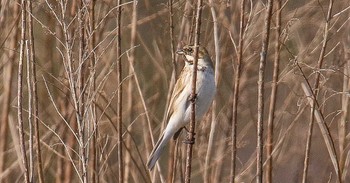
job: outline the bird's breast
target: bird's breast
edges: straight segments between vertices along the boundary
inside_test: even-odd
[[[196,108],[197,106],[196,113],[197,111],[196,117],[200,118],[204,117],[203,116],[208,110],[213,100],[214,96],[216,92],[216,88],[214,74],[213,70],[209,68],[205,69],[207,70],[197,72],[197,79],[196,90],[197,95]]]

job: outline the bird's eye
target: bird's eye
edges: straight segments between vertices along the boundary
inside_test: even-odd
[[[191,54],[193,51],[193,49],[192,48],[188,48],[188,50]]]

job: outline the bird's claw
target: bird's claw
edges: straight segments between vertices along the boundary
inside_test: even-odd
[[[197,94],[191,94],[188,99],[189,101],[194,102],[195,102],[197,98]]]
[[[185,144],[194,144],[195,142],[195,137],[193,137],[197,134],[193,132],[192,139],[191,138],[190,140],[188,135],[184,141],[181,141]],[[187,130],[185,127],[184,128]],[[189,133],[188,130],[187,132]]]

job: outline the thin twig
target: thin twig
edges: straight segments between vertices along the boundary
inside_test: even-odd
[[[118,179],[120,183],[123,183],[124,179],[124,170],[123,161],[124,163],[123,154],[123,149],[122,128],[122,108],[123,104],[122,95],[122,73],[121,52],[121,6],[120,6],[122,2],[123,1],[119,0],[117,2],[118,9],[117,10],[117,18],[116,16],[117,24],[117,42],[116,47],[117,67],[117,84],[119,87],[117,91],[117,102],[118,106],[117,113],[117,135],[118,161]]]
[[[263,170],[262,166],[263,162],[263,133],[264,111],[264,77],[266,61],[269,42],[270,28],[272,12],[273,0],[268,0],[264,23],[264,30],[262,38],[262,49],[260,55],[259,73],[258,88],[258,111],[257,132],[257,152],[256,156],[257,160],[256,173],[257,173],[256,182],[258,183],[262,183],[263,181]]]
[[[233,88],[233,94],[232,115],[232,127],[231,134],[232,148],[231,159],[230,178],[230,182],[233,183],[235,182],[236,163],[237,141],[237,121],[238,105],[238,101],[240,82],[242,64],[243,52],[243,37],[245,26],[244,27],[245,0],[241,0],[240,13],[240,21],[239,42],[237,56],[237,62],[234,70],[235,72],[233,76],[234,83]]]
[[[29,137],[29,182],[33,182],[34,180],[34,168],[33,141],[33,135],[34,137],[33,130],[33,123],[32,118],[33,120],[33,115],[32,104],[33,106],[32,99],[32,89],[31,76],[30,72],[31,72],[30,62],[30,58],[31,58],[29,49],[28,40],[26,40],[25,43],[27,71],[27,83],[28,103],[28,117]]]
[[[345,182],[348,167],[346,166],[346,162],[350,157],[349,155],[346,155],[350,152],[348,149],[348,153],[346,153],[346,143],[347,145],[348,141],[346,138],[346,134],[348,133],[347,122],[350,118],[349,116],[349,112],[350,108],[349,103],[350,98],[348,97],[350,88],[350,81],[349,77],[350,73],[350,35],[349,33],[350,29],[350,25],[349,23],[347,29],[348,31],[346,37],[343,42],[344,58],[345,63],[344,65],[343,74],[344,72],[343,80],[343,84],[342,105],[342,113],[341,118],[338,125],[339,137],[339,163],[340,169],[342,172],[342,181]]]

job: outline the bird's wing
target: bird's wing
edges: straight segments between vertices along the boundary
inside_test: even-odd
[[[183,69],[177,81],[173,90],[173,91],[169,105],[166,116],[166,122],[168,122],[170,117],[171,117],[175,110],[175,105],[174,107],[175,102],[178,98],[179,96],[186,86],[187,83],[185,82],[187,78],[182,76],[185,74],[185,69]]]

